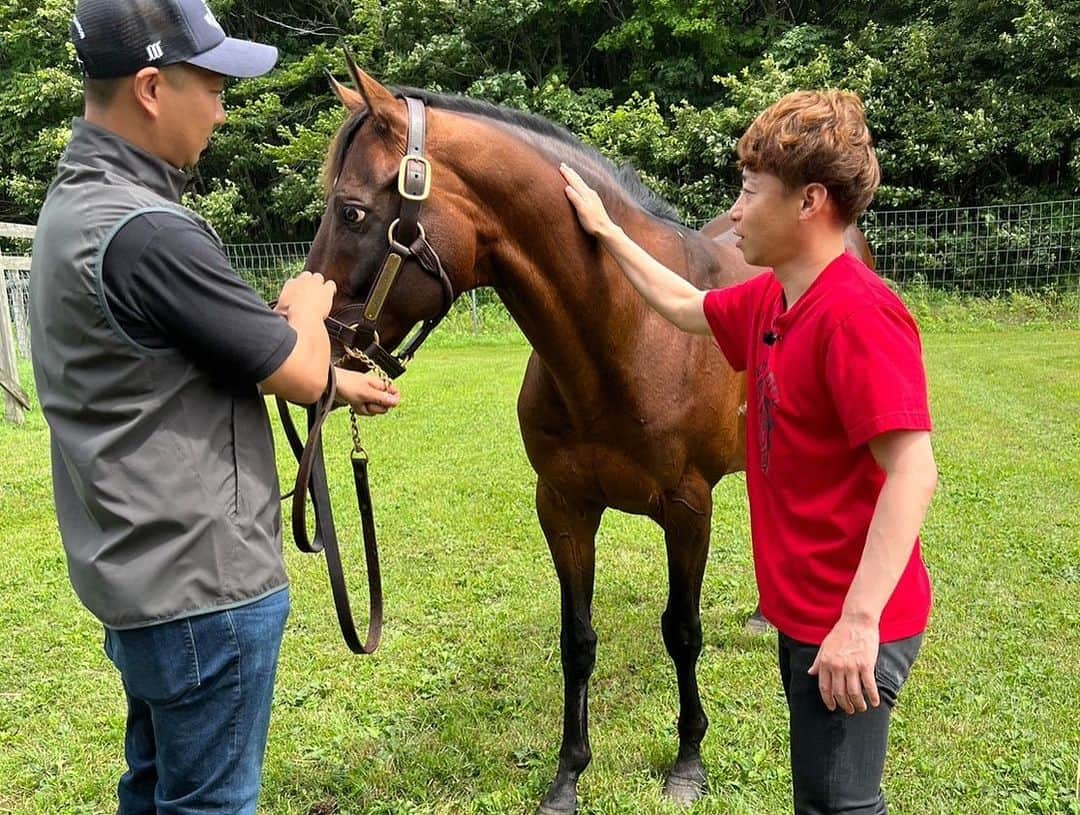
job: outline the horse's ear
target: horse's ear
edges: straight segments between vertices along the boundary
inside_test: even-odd
[[[362,100],[372,115],[382,119],[389,123],[404,123],[404,114],[399,101],[387,88],[358,68],[350,53],[347,49],[343,49],[350,74]]]
[[[363,108],[366,108],[366,104],[362,96],[357,92],[338,82],[334,76],[327,71],[327,77],[335,94],[349,112],[354,113]]]

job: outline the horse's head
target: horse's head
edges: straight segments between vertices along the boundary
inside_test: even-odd
[[[357,91],[346,87],[331,78],[334,91],[350,113],[331,146],[324,173],[327,206],[308,258],[308,268],[336,282],[338,292],[331,317],[343,325],[331,326],[331,334],[343,351],[363,351],[393,377],[403,370],[389,355],[415,326],[422,325],[420,332],[399,355],[408,358],[445,313],[466,284],[453,282],[449,274],[470,272],[475,254],[475,231],[458,205],[460,182],[429,149],[433,144],[431,122],[424,105],[398,97],[359,69],[346,54]],[[366,360],[352,353],[346,363],[366,368]]]

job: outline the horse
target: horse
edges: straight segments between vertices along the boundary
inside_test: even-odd
[[[703,644],[699,603],[710,538],[713,487],[723,476],[745,468],[745,377],[734,372],[709,338],[682,333],[650,309],[594,240],[583,231],[565,195],[559,163],[570,163],[599,191],[614,219],[653,256],[702,289],[732,285],[762,271],[746,265],[719,218],[699,233],[681,224],[673,207],[653,195],[630,169],[619,169],[567,131],[539,117],[463,97],[412,90],[394,93],[361,70],[346,56],[356,91],[330,79],[348,114],[332,143],[323,172],[327,204],[306,265],[335,283],[336,347],[351,348],[363,322],[370,353],[351,352],[344,361],[361,370],[374,360],[397,365],[390,353],[418,322],[424,325],[420,342],[456,297],[478,286],[492,286],[532,346],[517,404],[524,449],[537,477],[535,505],[559,582],[561,601],[561,659],[564,682],[563,734],[555,776],[537,810],[538,815],[567,815],[578,810],[577,782],[591,760],[588,725],[588,682],[596,660],[597,638],[592,623],[595,535],[606,508],[649,516],[664,532],[669,580],[667,604],[660,621],[663,641],[673,663],[679,691],[678,751],[665,783],[665,795],[686,806],[705,793],[707,777],[699,749],[709,723],[699,698],[696,665]]]

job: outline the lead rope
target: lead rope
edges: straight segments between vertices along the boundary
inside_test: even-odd
[[[367,454],[361,443],[356,415],[350,410],[354,449],[351,457],[357,500],[361,521],[369,590],[369,616],[366,640],[361,641],[352,616],[339,545],[334,525],[321,441],[322,425],[332,408],[336,390],[334,368],[330,366],[327,389],[318,403],[308,408],[308,439],[301,442],[284,400],[277,396],[278,409],[287,438],[299,461],[296,487],[293,491],[293,534],[297,546],[302,552],[313,553],[324,551],[337,618],[344,639],[351,652],[368,655],[377,648],[381,637],[383,614],[381,576],[367,467]],[[305,521],[306,499],[310,496],[315,517],[315,538],[309,541]]]

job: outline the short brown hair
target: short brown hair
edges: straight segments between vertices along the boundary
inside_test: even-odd
[[[840,217],[847,223],[853,222],[867,208],[880,182],[880,172],[860,97],[854,93],[836,90],[794,92],[786,95],[759,115],[738,142],[739,167],[752,172],[767,172],[780,178],[789,189],[805,184],[820,183],[826,187]]]

